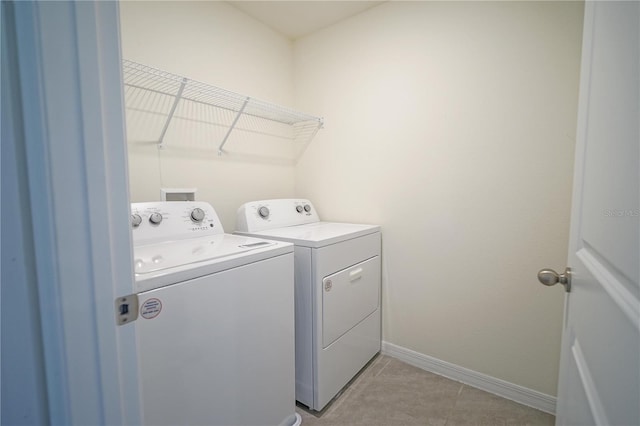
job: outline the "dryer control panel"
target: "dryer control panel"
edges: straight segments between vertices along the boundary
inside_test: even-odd
[[[236,227],[236,231],[243,232],[253,232],[284,227],[300,225],[318,222],[320,221],[318,214],[310,201],[306,199],[273,199],[254,201],[244,204],[237,210]]]
[[[131,203],[131,224],[134,245],[138,245],[203,236],[223,234],[224,230],[217,214],[212,206],[206,202],[176,201],[161,202]]]

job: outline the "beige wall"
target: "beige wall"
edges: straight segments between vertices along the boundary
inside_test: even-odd
[[[215,205],[227,230],[233,229],[236,209],[242,202],[254,199],[299,196],[312,199],[323,219],[381,224],[383,228],[383,322],[386,341],[544,393],[555,395],[564,292],[559,288],[543,288],[534,277],[540,267],[564,268],[566,260],[583,4],[576,2],[390,2],[292,43],[223,2],[121,2],[123,57],[229,89],[324,116],[326,124],[296,167],[255,161],[239,161],[196,150],[158,150],[153,146],[132,144],[129,152],[133,201],[158,200],[160,186],[199,188],[199,198]]]
[[[293,105],[292,42],[224,2],[157,1],[139,2],[126,1],[120,3],[122,49],[124,58],[249,96],[287,106]],[[129,141],[129,160],[131,197],[133,202],[160,200],[160,187],[182,188],[187,187],[198,187],[197,199],[210,202],[216,208],[225,229],[230,232],[234,229],[236,209],[244,202],[264,198],[292,197],[294,189],[294,169],[292,165],[261,158],[248,160],[231,155],[217,156],[218,140],[211,140],[207,147],[192,149],[191,139],[197,137],[174,120],[166,139],[167,147],[159,150],[154,143]],[[128,121],[129,134],[143,134],[145,129],[133,128],[147,124]],[[158,128],[154,128],[151,132],[159,136]]]
[[[544,266],[562,269],[566,263],[583,5],[577,2],[390,2],[295,42],[294,49],[296,95],[299,107],[325,117],[325,126],[296,167],[296,195],[314,200],[322,219],[382,224],[383,234],[383,311],[385,341],[551,395],[556,394],[564,289],[545,288],[536,282],[536,271]]]

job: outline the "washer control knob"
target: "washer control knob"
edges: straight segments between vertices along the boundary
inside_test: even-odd
[[[304,207],[304,211],[306,212],[310,212],[311,210],[311,206],[309,204],[305,204]]]
[[[298,213],[302,213],[303,211],[303,206],[299,205],[296,206],[296,210]]]
[[[162,215],[159,213],[152,213],[149,217],[149,222],[152,224],[157,225],[161,223],[163,219]]]
[[[131,217],[131,223],[133,228],[135,228],[139,226],[142,222],[142,219],[140,215],[138,214],[132,214]]]
[[[261,206],[258,210],[259,216],[265,219],[269,216],[270,212],[267,206]]]
[[[203,220],[205,216],[205,212],[200,208],[196,208],[194,209],[193,209],[190,215],[192,221],[199,223]]]

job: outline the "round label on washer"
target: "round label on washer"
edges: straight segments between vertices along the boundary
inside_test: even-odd
[[[162,304],[160,300],[155,298],[152,298],[145,301],[140,308],[140,316],[146,319],[152,319],[159,315],[162,309]]]

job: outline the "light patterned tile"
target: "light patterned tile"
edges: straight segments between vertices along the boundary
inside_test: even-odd
[[[463,390],[458,398],[453,412],[446,426],[460,426],[464,425],[473,426],[495,425],[506,426],[533,426],[554,425],[555,421],[554,416],[483,391],[469,386],[464,386]]]
[[[396,359],[382,355],[375,358],[349,385],[341,394],[320,413],[310,412],[299,406],[297,410],[302,416],[304,426],[457,426],[467,425],[488,426],[553,425],[555,420],[553,416],[459,383],[409,365]]]

